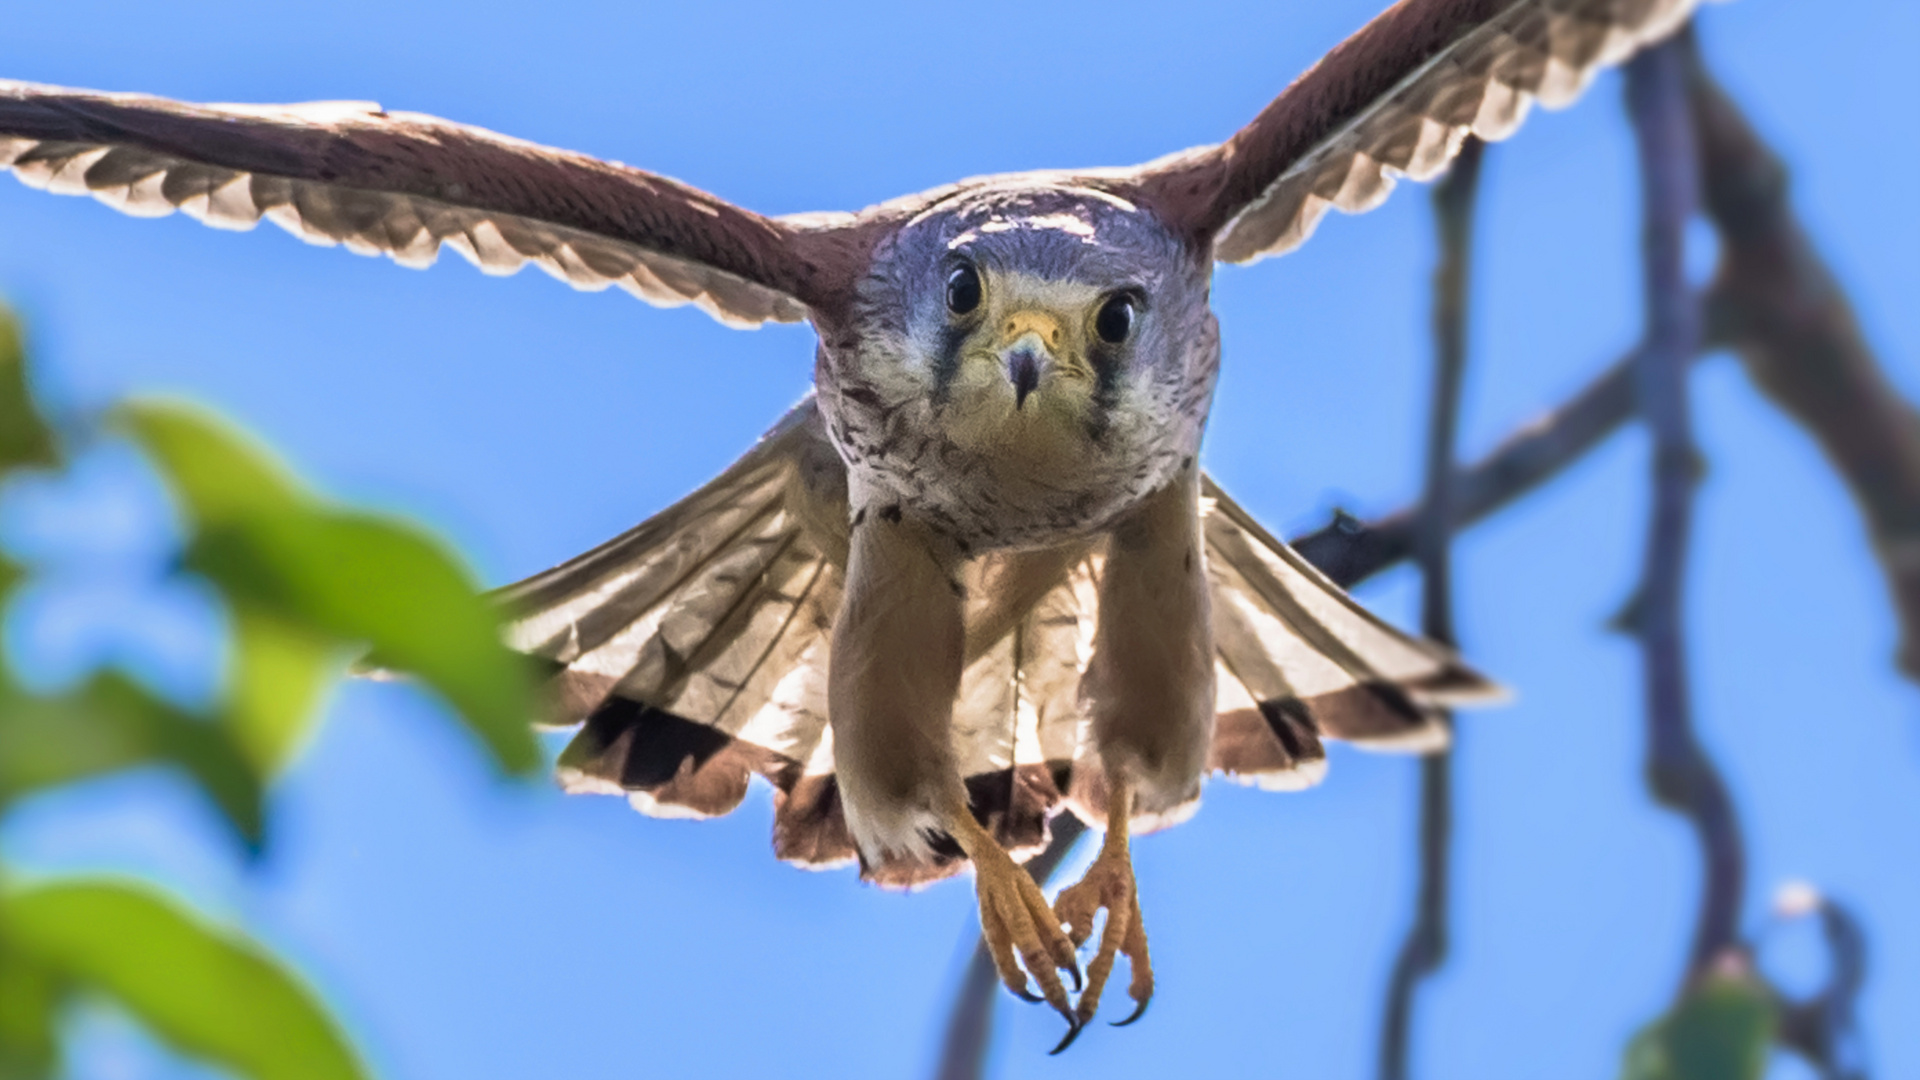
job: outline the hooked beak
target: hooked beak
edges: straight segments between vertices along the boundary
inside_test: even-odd
[[[1008,379],[1014,390],[1017,410],[1021,409],[1029,395],[1037,388],[1047,370],[1055,364],[1054,352],[1062,343],[1062,331],[1059,322],[1047,312],[1029,309],[1012,314],[1003,325],[1001,338]]]
[[[1039,384],[1044,353],[1023,345],[1015,349],[1007,360],[1008,377],[1014,389],[1016,400],[1016,410],[1022,409],[1026,399]]]

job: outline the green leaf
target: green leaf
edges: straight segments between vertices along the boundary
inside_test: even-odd
[[[308,632],[331,643],[369,647],[379,664],[418,675],[451,702],[506,769],[526,772],[540,760],[528,720],[533,713],[528,666],[499,641],[498,615],[482,598],[453,555],[427,534],[400,521],[328,507],[304,492],[266,453],[203,412],[175,404],[144,402],[123,406],[118,419],[153,455],[196,527],[186,563],[221,589],[235,610],[280,620],[287,630]]]
[[[5,598],[20,581],[24,579],[26,573],[3,555],[0,555],[0,602],[3,602]]]
[[[14,949],[69,980],[105,994],[177,1049],[256,1080],[360,1080],[366,1075],[337,1026],[306,986],[258,945],[232,933],[208,927],[170,901],[147,890],[105,882],[70,882],[36,886],[12,893],[0,901],[0,928]]]
[[[56,1009],[59,987],[53,973],[15,950],[7,948],[4,940],[0,938],[0,1080],[41,1080],[52,1075],[57,1058],[56,1027]]]
[[[257,844],[262,832],[261,782],[225,728],[178,711],[117,674],[99,675],[75,691],[56,697],[29,696],[0,675],[0,807],[30,791],[144,764],[170,764],[184,769],[216,804],[244,839]]]
[[[129,402],[117,408],[110,421],[130,432],[162,469],[164,476],[195,524],[205,527],[247,520],[266,512],[298,510],[309,502],[297,480],[264,446],[202,407],[183,401],[149,399]]]
[[[1668,1014],[1641,1031],[1629,1045],[1623,1074],[1624,1080],[1758,1080],[1763,1075],[1778,1019],[1775,1006],[1765,987],[1744,976],[1714,977],[1690,994]]]
[[[537,753],[528,720],[532,713],[524,661],[501,645],[494,614],[448,556],[428,538],[397,524],[366,516],[336,513],[264,516],[242,527],[210,530],[195,539],[186,562],[240,600],[334,635],[340,640],[370,644],[375,664],[417,674],[451,701],[509,770],[526,770],[536,765]]]
[[[52,465],[56,460],[55,444],[51,433],[33,404],[27,381],[25,359],[17,323],[9,310],[0,304],[0,473],[19,466]]]
[[[338,646],[328,638],[248,604],[234,605],[231,641],[232,662],[225,718],[244,753],[261,775],[273,774],[293,756],[332,678],[343,667]]]

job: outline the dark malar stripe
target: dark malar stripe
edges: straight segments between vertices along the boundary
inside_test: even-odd
[[[948,401],[952,384],[958,376],[962,348],[972,334],[973,326],[950,326],[942,328],[939,349],[934,366],[934,384],[932,399],[936,407],[944,406]]]

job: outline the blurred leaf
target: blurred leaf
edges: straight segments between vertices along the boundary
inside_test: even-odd
[[[186,562],[225,593],[233,606],[345,644],[370,646],[376,663],[418,675],[450,701],[507,770],[529,771],[539,756],[529,723],[533,710],[527,666],[500,642],[497,617],[449,552],[430,536],[400,521],[329,508],[307,494],[265,452],[205,413],[178,404],[138,402],[120,408],[119,420],[151,452],[197,529]]]
[[[4,940],[0,938],[0,1080],[40,1080],[51,1075],[57,1058],[55,1009],[59,987],[53,973],[15,950],[8,949]]]
[[[4,599],[25,575],[24,571],[7,559],[4,555],[0,555],[0,601]]]
[[[210,529],[193,542],[187,563],[236,597],[336,635],[339,640],[371,644],[373,664],[417,674],[447,697],[488,744],[504,767],[517,771],[532,768],[538,759],[528,719],[532,714],[524,662],[500,643],[494,614],[447,556],[427,538],[395,524],[362,515],[334,513],[263,516],[245,528]]]
[[[17,323],[9,310],[0,304],[0,471],[24,465],[50,465],[56,463],[55,445],[51,433],[33,405],[26,378],[25,360]]]
[[[296,478],[273,456],[272,451],[203,408],[181,401],[135,400],[117,408],[112,419],[132,433],[153,458],[195,524],[204,528],[248,520],[276,510],[298,511],[309,503]]]
[[[1748,977],[1715,977],[1689,995],[1674,1010],[1638,1034],[1628,1047],[1623,1080],[1758,1080],[1763,1074],[1779,1016],[1767,989]]]
[[[217,805],[248,844],[258,844],[262,831],[261,783],[225,728],[182,712],[157,699],[123,677],[111,673],[97,676],[75,691],[56,697],[31,696],[13,685],[0,672],[0,806],[30,791],[144,764],[172,764],[185,770]]]
[[[260,775],[270,775],[284,765],[296,749],[333,675],[341,668],[338,648],[331,640],[250,605],[234,606],[231,653],[233,657],[226,715],[241,748]]]
[[[13,892],[0,901],[0,927],[14,948],[75,983],[103,992],[175,1048],[256,1080],[359,1080],[366,1075],[337,1027],[308,988],[254,942],[207,926],[169,901],[144,889],[102,882],[73,882],[38,886]]]

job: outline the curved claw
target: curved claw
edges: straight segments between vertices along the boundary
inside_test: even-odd
[[[1057,1055],[1064,1051],[1071,1046],[1083,1029],[1083,1025],[1073,1018],[1069,1018],[1070,1027],[1068,1032],[1057,1046],[1049,1052],[1049,1056]]]
[[[1035,995],[1024,987],[1017,989],[1010,989],[1010,992],[1025,1002],[1035,1004],[1046,1004],[1046,998]]]
[[[1069,970],[1073,979],[1075,992],[1078,993],[1084,989],[1084,977],[1083,972],[1077,957],[1076,957],[1072,966]]]
[[[1152,999],[1148,998],[1138,1002],[1135,1009],[1126,1019],[1110,1024],[1114,1027],[1126,1027],[1136,1022],[1144,1016]]]

